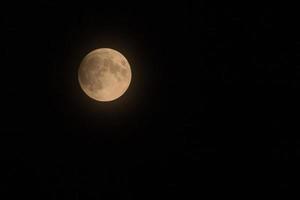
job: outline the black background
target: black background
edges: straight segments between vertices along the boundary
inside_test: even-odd
[[[231,194],[237,195],[241,190],[245,196],[261,191],[277,195],[294,187],[296,163],[300,155],[298,135],[300,72],[297,47],[299,43],[297,16],[293,5],[259,4],[250,4],[202,1],[198,2],[112,2],[106,1],[88,2],[56,3],[49,1],[40,1],[33,3],[11,3],[1,7],[1,162],[4,167],[1,174],[1,186],[2,194],[11,198],[50,199],[152,199],[165,198],[198,199],[207,193],[212,196]],[[132,68],[133,78],[129,90],[119,99],[110,103],[100,103],[92,100],[81,91],[77,77],[77,69],[83,57],[92,50],[104,47],[114,48],[126,56]]]

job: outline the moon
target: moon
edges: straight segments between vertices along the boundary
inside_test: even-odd
[[[98,101],[105,102],[112,101],[118,98],[124,94],[128,88],[130,84],[132,75],[130,65],[126,58],[122,54],[115,50],[108,48],[101,48],[92,51],[85,56],[82,61],[79,67],[78,72],[78,77],[79,83],[82,89],[86,95],[93,99]]]

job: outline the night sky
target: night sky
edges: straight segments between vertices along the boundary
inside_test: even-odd
[[[261,191],[275,195],[286,192],[291,188],[296,178],[294,171],[300,167],[296,164],[300,157],[299,120],[299,99],[300,80],[298,16],[293,10],[294,5],[266,4],[218,3],[209,1],[157,2],[100,1],[94,2],[55,3],[51,1],[12,3],[1,6],[1,121],[0,126],[1,166],[1,195],[0,199],[49,199],[53,200],[124,199],[199,199],[206,194],[212,196],[242,193],[246,196]],[[132,71],[132,82],[126,93],[116,101],[105,103],[94,101],[84,94],[78,83],[77,70],[84,56],[95,48],[111,48],[120,51],[129,61]]]

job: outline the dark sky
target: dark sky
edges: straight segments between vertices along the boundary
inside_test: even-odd
[[[292,186],[293,169],[297,169],[296,163],[300,155],[300,141],[296,134],[299,130],[299,93],[300,83],[299,50],[298,17],[293,10],[294,5],[217,3],[209,1],[189,2],[120,2],[99,1],[90,3],[86,2],[58,3],[43,1],[32,3],[12,3],[1,7],[1,145],[1,162],[4,167],[1,174],[1,190],[12,199],[26,198],[39,199],[162,199],[198,199],[208,193],[212,195],[235,193],[240,190],[245,194],[265,191],[276,195],[289,190]],[[120,51],[131,64],[133,76],[130,88],[121,98],[110,103],[100,103],[92,100],[81,91],[77,77],[77,71],[82,58],[92,49],[107,47]]]

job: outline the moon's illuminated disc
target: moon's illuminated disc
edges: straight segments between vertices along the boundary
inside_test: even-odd
[[[129,63],[123,55],[117,51],[112,49],[106,48],[101,48],[93,51],[86,55],[80,65],[78,72],[78,77],[80,85],[83,91],[90,97],[98,101],[111,101],[116,99],[123,95],[128,88],[131,81],[131,71]]]

